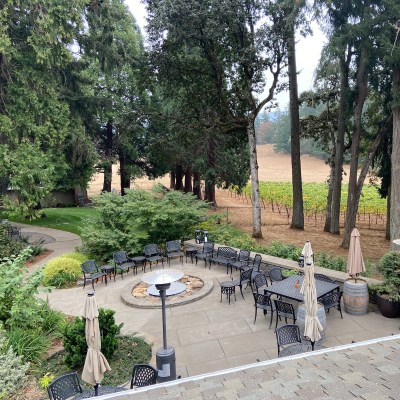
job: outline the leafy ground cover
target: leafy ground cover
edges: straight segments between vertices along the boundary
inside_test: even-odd
[[[42,210],[46,217],[30,221],[22,218],[13,220],[14,222],[18,222],[35,226],[39,226],[43,227],[56,229],[73,233],[80,235],[82,229],[86,218],[96,216],[98,212],[96,208],[86,207],[73,207],[69,208],[46,208]]]

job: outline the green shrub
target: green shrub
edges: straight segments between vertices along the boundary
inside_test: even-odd
[[[224,223],[215,223],[211,221],[200,224],[201,229],[208,230],[209,234],[209,240],[221,244],[241,249],[254,250],[256,246],[256,241],[247,234],[232,225]]]
[[[296,270],[284,269],[282,270],[282,274],[284,277],[288,277],[293,276],[299,273]]]
[[[194,226],[198,225],[206,216],[207,203],[198,200],[191,194],[171,191],[164,194],[137,190],[127,190],[125,197],[112,193],[105,193],[94,199],[99,214],[87,220],[81,234],[83,244],[82,248],[85,254],[96,254],[96,261],[103,262],[113,257],[112,253],[118,250],[125,250],[131,253],[142,253],[144,245],[149,243],[164,244],[166,240],[174,240],[193,235]]]
[[[64,348],[66,352],[65,362],[68,367],[72,369],[78,369],[84,365],[84,363],[87,351],[87,345],[85,337],[85,319],[82,317],[76,317],[73,322],[67,325],[64,332]],[[101,308],[99,310],[99,323],[101,335],[101,350],[106,358],[111,358],[118,346],[118,341],[117,337],[120,333],[123,324],[119,325],[115,324],[115,311]]]
[[[0,398],[1,400],[10,398],[10,396],[17,393],[23,386],[26,380],[27,374],[29,367],[29,363],[24,363],[21,357],[15,354],[12,348],[7,346],[7,341],[5,332],[0,326]]]
[[[378,269],[381,274],[386,282],[392,284],[396,286],[400,286],[400,252],[392,252],[394,251],[386,253],[379,261],[378,264]]]
[[[89,259],[89,258],[86,254],[75,252],[73,253],[66,253],[62,255],[63,258],[67,258],[76,260],[77,261],[81,264]]]
[[[57,310],[51,309],[48,303],[43,301],[38,308],[38,312],[42,320],[41,325],[41,330],[46,333],[50,333],[54,337],[61,338],[65,329],[66,321],[65,315]]]
[[[318,266],[333,270],[344,272],[346,272],[347,266],[347,262],[343,257],[337,256],[327,253],[317,253],[315,256],[315,262]]]
[[[0,224],[0,259],[6,258],[15,255],[19,254],[27,245],[24,242],[9,238],[6,233],[6,226]]]
[[[75,259],[62,256],[53,259],[48,262],[45,266],[43,270],[43,276],[44,274],[43,283],[46,286],[53,286],[58,288],[72,286],[70,285],[76,283],[77,279],[82,275],[81,268],[81,263]]]
[[[301,249],[295,246],[290,244],[286,244],[279,241],[272,241],[268,247],[266,249],[265,253],[269,255],[286,259],[290,259],[296,261],[297,261],[301,253]]]
[[[49,347],[51,342],[48,336],[40,329],[35,330],[31,329],[27,330],[19,328],[11,328],[7,333],[8,342],[6,347],[12,348],[15,353],[26,361],[36,364],[41,362],[44,358],[45,353]]]

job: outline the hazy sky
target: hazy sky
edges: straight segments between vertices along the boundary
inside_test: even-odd
[[[298,82],[299,95],[302,91],[308,90],[312,88],[313,78],[314,72],[319,60],[320,54],[324,40],[324,37],[316,25],[313,25],[314,36],[305,38],[299,37],[296,47],[296,52],[297,70],[299,71]],[[146,11],[144,5],[138,0],[125,0],[125,2],[134,16],[144,35],[144,31]],[[287,106],[289,99],[288,93],[286,92],[278,94],[277,98],[280,108],[283,109]]]

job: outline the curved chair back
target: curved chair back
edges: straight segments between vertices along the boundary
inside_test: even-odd
[[[155,384],[157,382],[158,372],[155,368],[150,365],[146,364],[136,364],[133,368],[131,382],[131,386],[130,384],[131,390],[134,386],[139,387],[146,386]]]
[[[55,380],[49,385],[47,389],[50,400],[65,400],[79,393],[83,392],[78,376],[76,372],[71,373],[67,374],[60,377]]]
[[[81,264],[82,271],[85,273],[90,274],[96,272],[98,272],[98,267],[95,261],[96,260],[87,260]]]
[[[253,281],[255,288],[258,294],[258,289],[263,286],[268,286],[268,284],[264,274],[263,273],[259,273],[254,276]]]
[[[124,263],[129,261],[129,259],[126,252],[124,251],[118,251],[114,253],[113,254],[113,258],[115,263],[120,264]]]
[[[237,261],[242,262],[247,262],[249,259],[250,255],[250,251],[241,249],[237,258]]]
[[[281,281],[283,280],[283,277],[281,268],[277,267],[274,267],[270,269],[269,274],[268,274],[271,281],[271,283]]]
[[[327,282],[332,283],[337,283],[334,280],[327,276],[322,274],[314,273],[314,275],[315,279],[316,279]]]
[[[156,244],[149,244],[145,246],[144,247],[144,253],[146,257],[150,257],[156,255],[157,255],[160,253],[158,248]]]
[[[294,324],[288,324],[276,329],[276,334],[278,349],[278,357],[282,347],[289,344],[297,343],[301,343],[301,338],[299,326]]]
[[[260,267],[262,259],[262,256],[260,254],[256,254],[254,257],[253,262],[253,270],[258,272],[259,270],[260,272]]]

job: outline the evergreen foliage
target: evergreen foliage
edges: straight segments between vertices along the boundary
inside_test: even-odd
[[[87,350],[87,345],[85,337],[85,318],[81,317],[76,317],[72,322],[66,325],[64,333],[64,348],[66,352],[65,362],[68,367],[72,369],[78,369],[84,366]],[[115,324],[114,311],[100,308],[99,311],[99,324],[101,336],[101,351],[107,359],[111,358],[116,350],[118,345],[118,341],[117,337],[120,333],[123,324],[119,325]]]
[[[205,218],[207,204],[198,200],[191,194],[185,194],[173,191],[164,193],[148,192],[140,190],[128,190],[125,196],[112,193],[105,193],[94,199],[99,213],[88,220],[82,231],[83,250],[87,254],[96,255],[96,260],[106,261],[112,258],[112,253],[119,250],[125,250],[132,254],[137,253],[142,253],[144,245],[151,243],[162,245],[168,240],[180,239],[191,235],[195,226]]]

